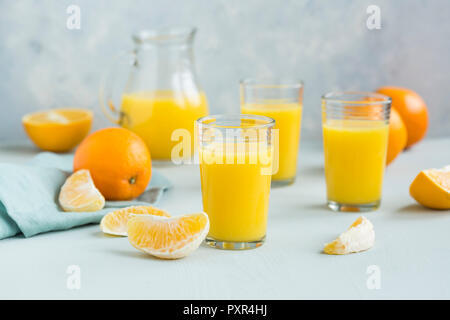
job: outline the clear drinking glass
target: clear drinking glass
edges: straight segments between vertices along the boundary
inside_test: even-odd
[[[210,115],[197,120],[198,139],[203,208],[210,218],[210,230],[205,242],[212,247],[223,249],[247,249],[259,247],[264,242],[266,233],[268,208],[273,159],[273,138],[272,129],[274,125],[274,120],[268,117],[253,115]]]
[[[189,146],[194,135],[195,121],[199,118],[208,114],[208,106],[206,97],[199,83],[195,69],[193,44],[196,32],[196,28],[187,28],[182,27],[140,31],[132,36],[135,48],[132,52],[124,53],[118,56],[113,66],[104,77],[101,84],[100,95],[101,105],[106,116],[111,121],[138,134],[146,143],[151,153],[152,159],[166,161],[175,157],[189,160],[195,151],[186,147],[177,154],[172,155],[175,146],[179,143],[180,137],[189,138]],[[123,88],[118,88],[114,86],[122,77],[126,80]],[[124,67],[119,68],[121,62],[128,62],[126,72],[119,73]],[[114,100],[119,102],[115,104]]]
[[[385,166],[388,140],[388,131],[391,102],[389,97],[379,94],[368,92],[334,92],[323,95],[322,100],[322,118],[324,153],[325,173],[327,189],[327,199],[329,208],[335,211],[368,211],[378,209],[381,199],[382,185]]]
[[[278,131],[279,136],[278,141],[278,148],[275,148],[279,155],[274,158],[279,161],[274,164],[274,173],[272,177],[272,186],[280,186],[292,184],[295,180],[297,168],[297,161],[300,137],[302,110],[303,88],[303,82],[298,80],[278,79],[247,79],[240,82],[241,102],[241,113],[267,116],[275,120],[275,127]]]

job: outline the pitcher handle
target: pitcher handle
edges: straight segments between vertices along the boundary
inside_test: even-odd
[[[137,62],[136,58],[136,54],[134,51],[128,52],[123,52],[113,58],[112,62],[109,68],[104,72],[100,82],[99,98],[102,111],[108,120],[115,124],[120,124],[120,109],[114,105],[112,98],[113,91],[112,86],[117,75],[116,74],[117,67],[115,66],[119,60],[121,60],[127,57],[131,57],[132,61],[131,66]]]

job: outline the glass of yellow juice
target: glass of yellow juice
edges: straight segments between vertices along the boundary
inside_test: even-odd
[[[260,79],[247,79],[240,82],[241,102],[241,113],[266,116],[275,119],[275,129],[278,129],[278,142],[275,151],[278,154],[273,158],[277,161],[274,164],[274,173],[272,177],[272,186],[279,186],[290,185],[295,181],[297,169],[297,161],[300,137],[302,110],[303,88],[303,82],[298,80]]]
[[[335,211],[352,211],[356,212],[376,210],[379,206],[381,201],[382,187],[386,158],[388,140],[391,99],[384,95],[368,92],[333,92],[323,95],[322,100],[322,118],[324,159],[328,207]]]
[[[267,224],[268,207],[273,161],[273,132],[274,120],[268,117],[253,115],[212,115],[197,119],[198,147],[203,205],[204,211],[208,214],[210,221],[210,230],[205,242],[212,247],[223,249],[249,249],[261,246],[265,240]]]

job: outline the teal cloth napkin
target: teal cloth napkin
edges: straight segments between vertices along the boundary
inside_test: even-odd
[[[96,212],[63,212],[58,204],[58,197],[60,188],[72,170],[73,155],[61,155],[48,152],[43,152],[34,157],[29,163],[23,164],[0,163],[0,240],[21,233],[26,237],[49,231],[62,230],[91,223],[98,223],[105,214],[115,209],[132,205],[142,205],[157,204],[164,192],[172,186],[169,180],[156,170],[152,169],[152,178],[145,192],[137,199],[130,201],[107,201],[104,209]]]

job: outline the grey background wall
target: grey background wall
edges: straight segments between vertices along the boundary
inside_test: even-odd
[[[209,99],[212,112],[239,112],[238,80],[243,77],[254,76],[286,75],[303,79],[305,84],[303,139],[319,139],[321,135],[320,126],[320,95],[331,90],[373,90],[380,85],[399,85],[414,89],[424,97],[429,106],[431,121],[428,137],[450,136],[450,106],[449,102],[450,76],[450,1],[446,0],[368,0],[318,0],[314,1],[248,0],[149,0],[145,1],[95,0],[86,1],[74,0],[62,1],[0,0],[0,140],[12,140],[25,139],[20,120],[22,115],[30,111],[65,106],[87,107],[95,111],[95,127],[109,125],[100,112],[98,101],[98,89],[100,76],[116,53],[132,48],[131,34],[140,29],[172,25],[196,25],[199,30],[195,44],[197,68],[201,82]],[[381,8],[381,30],[368,30],[366,26],[366,9],[371,3]],[[81,7],[81,30],[66,29],[67,8],[71,3]]]

